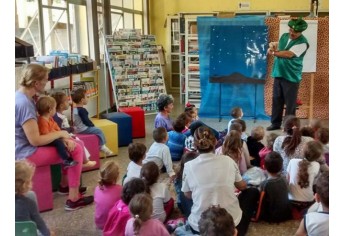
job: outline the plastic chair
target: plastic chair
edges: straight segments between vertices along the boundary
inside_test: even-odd
[[[15,235],[18,236],[37,236],[37,227],[35,222],[31,221],[16,221],[15,224]]]

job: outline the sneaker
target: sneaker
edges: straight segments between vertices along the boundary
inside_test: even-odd
[[[95,166],[97,163],[96,161],[89,161],[85,163],[84,163],[82,167],[85,168],[87,168]]]
[[[66,202],[65,206],[65,210],[69,211],[73,211],[79,209],[92,203],[93,203],[94,199],[94,197],[92,196],[88,196],[86,197],[82,197],[78,200],[74,202],[69,199]]]
[[[57,192],[58,194],[63,195],[68,195],[69,191],[69,187],[68,186],[64,187],[59,186],[59,188]],[[80,186],[79,189],[79,193],[83,195],[86,193],[87,189],[87,187]]]
[[[68,159],[63,161],[63,163],[64,167],[63,167],[64,169],[72,167],[78,164],[78,162],[73,160],[74,159],[70,158]]]
[[[279,130],[282,128],[279,126],[272,125],[266,128],[267,131]]]
[[[101,152],[102,151],[108,156],[113,154],[113,153],[107,146],[103,145],[101,148]]]

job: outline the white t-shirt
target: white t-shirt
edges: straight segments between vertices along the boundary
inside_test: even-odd
[[[127,169],[127,175],[125,179],[124,180],[123,185],[125,185],[130,179],[134,177],[139,178],[140,176],[140,174],[142,166],[139,165],[132,161],[131,161],[128,166]]]
[[[194,230],[199,231],[198,222],[203,211],[212,205],[219,205],[227,210],[232,216],[236,226],[240,221],[242,216],[242,212],[240,208],[238,199],[235,195],[235,188],[234,183],[242,180],[237,164],[230,158],[224,155],[217,155],[213,153],[204,153],[206,154],[201,154],[195,159],[186,163],[184,168],[182,180],[182,192],[192,192],[193,205],[191,211],[188,221],[191,226]]]
[[[329,235],[329,216],[328,212],[313,212],[305,215],[304,219],[305,221],[305,229],[307,233],[307,235],[311,236],[328,235]]]
[[[171,196],[167,185],[163,183],[156,183],[151,186],[150,187],[151,195],[153,199],[153,213],[151,218],[161,220],[159,221],[164,222],[166,218],[166,213],[164,210],[164,203],[168,202],[171,198]]]
[[[173,166],[170,152],[169,148],[166,144],[154,142],[150,147],[147,153],[146,152],[146,157],[143,161],[144,164],[150,161],[152,161],[156,163],[160,170],[163,166],[164,165],[169,176],[170,177],[174,175],[175,175],[175,173],[173,169]]]
[[[302,43],[302,44],[295,45],[290,48],[289,51],[293,52],[296,56],[297,57],[298,57],[307,50],[307,45],[306,43]],[[290,37],[289,39],[286,46],[288,45],[291,40]]]
[[[301,188],[299,184],[298,185],[299,177],[298,179],[299,163],[303,160],[301,159],[292,159],[289,163],[287,168],[287,172],[289,176],[289,193],[288,195],[290,200],[306,202],[309,202],[314,200],[314,194],[312,188],[312,187],[317,176],[320,170],[320,165],[319,163],[314,161],[310,163],[310,165],[308,169],[309,177],[309,186],[306,188]]]

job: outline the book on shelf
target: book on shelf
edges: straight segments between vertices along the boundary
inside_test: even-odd
[[[118,107],[123,107],[138,106],[148,112],[157,112],[156,101],[160,93],[166,93],[163,75],[161,67],[162,49],[157,43],[156,45],[155,36],[151,35],[141,35],[139,30],[128,30],[124,29],[116,33],[111,37],[107,36],[106,39],[107,50],[111,74],[113,85],[114,93],[117,97]]]

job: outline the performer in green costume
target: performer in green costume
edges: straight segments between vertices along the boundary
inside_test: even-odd
[[[280,129],[285,103],[286,107],[285,115],[295,115],[296,111],[296,103],[298,92],[299,84],[302,78],[303,59],[309,47],[308,41],[302,33],[303,31],[307,29],[308,25],[302,18],[293,19],[288,22],[288,26],[290,27],[289,32],[282,35],[278,43],[270,43],[270,47],[267,54],[274,56],[274,63],[271,76],[274,77],[272,113],[271,120],[271,125],[267,129],[268,131]]]

